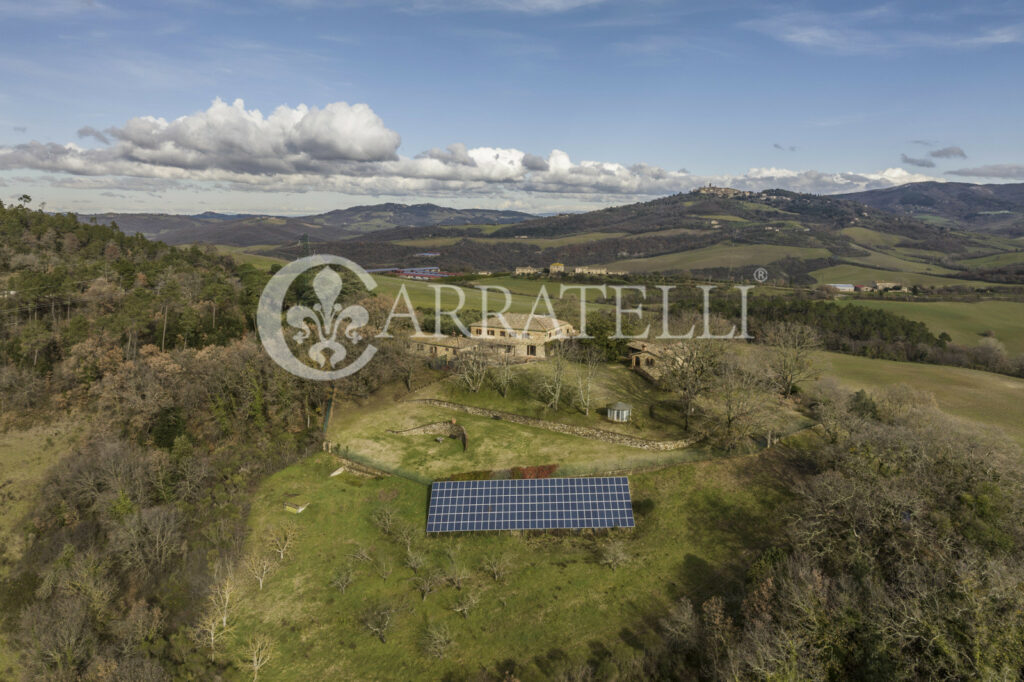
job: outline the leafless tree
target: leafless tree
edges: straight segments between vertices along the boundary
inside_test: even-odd
[[[486,571],[492,575],[493,579],[497,582],[502,581],[507,574],[510,567],[510,561],[507,555],[494,553],[484,558],[482,566]]]
[[[374,568],[378,575],[385,581],[391,574],[393,570],[393,565],[390,560],[385,557],[381,557],[375,564]]]
[[[276,568],[276,564],[271,557],[263,553],[257,551],[253,551],[244,558],[243,565],[245,569],[257,582],[259,586],[259,590],[262,590],[265,580]]]
[[[423,648],[426,653],[437,658],[443,658],[446,653],[453,643],[453,639],[448,626],[442,623],[429,625],[424,631],[423,640]]]
[[[367,548],[360,545],[357,545],[356,549],[348,554],[348,556],[355,560],[363,562],[368,562],[372,561],[372,556]]]
[[[350,566],[346,566],[337,573],[331,581],[331,585],[344,593],[354,580],[356,576],[355,570]]]
[[[407,550],[404,562],[405,566],[411,569],[415,575],[419,570],[425,563],[425,556],[421,553],[410,549]]]
[[[455,375],[458,382],[468,390],[474,393],[479,392],[484,384],[487,377],[489,364],[487,354],[481,350],[471,349],[458,354],[455,369]]]
[[[627,551],[624,543],[620,540],[612,540],[600,547],[599,554],[599,563],[614,570],[630,561],[631,557]]]
[[[284,523],[273,527],[267,531],[266,537],[268,545],[273,551],[277,553],[279,560],[283,561],[286,555],[291,549],[297,538],[298,532],[296,526],[291,523]]]
[[[710,394],[699,399],[698,403],[712,421],[711,433],[721,448],[734,449],[748,438],[765,428],[770,420],[774,402],[771,395],[766,389],[764,380],[753,367],[748,367],[735,358],[729,358],[725,363]]]
[[[714,384],[715,376],[722,364],[724,355],[724,345],[713,340],[697,338],[686,340],[666,352],[664,373],[659,378],[660,387],[674,394],[681,404],[684,420],[684,428],[689,432],[691,419],[698,398],[706,394]]]
[[[405,549],[407,553],[411,551],[412,544],[417,535],[417,530],[412,524],[405,522],[395,524],[393,533],[395,538]]]
[[[470,611],[476,607],[479,602],[479,596],[475,590],[464,590],[452,607],[452,610],[467,618]]]
[[[223,628],[227,628],[229,618],[235,606],[235,601],[237,590],[237,585],[233,574],[227,571],[223,576],[216,580],[211,589],[209,600],[214,613],[218,614],[221,620],[221,624]]]
[[[449,583],[458,590],[461,590],[465,583],[470,577],[470,573],[461,563],[453,561],[450,565],[445,577]]]
[[[575,396],[578,407],[584,414],[589,416],[592,404],[594,382],[603,360],[603,353],[597,348],[593,346],[584,346],[576,349],[574,355],[577,365],[575,373]]]
[[[773,385],[783,395],[791,395],[800,383],[816,378],[819,374],[813,363],[813,352],[821,346],[820,336],[816,330],[804,324],[793,322],[773,322],[766,326],[762,341],[771,347],[768,356],[768,366]]]
[[[260,634],[256,634],[250,638],[246,646],[246,663],[252,669],[254,682],[258,680],[259,672],[273,659],[275,652],[275,647],[273,641],[267,636]]]
[[[421,598],[425,601],[427,596],[438,589],[443,584],[444,578],[440,574],[435,571],[430,571],[413,578],[413,582],[416,588],[421,594]]]
[[[510,352],[500,352],[496,358],[494,366],[490,371],[491,380],[494,386],[501,396],[507,398],[511,390],[515,384],[514,355]]]
[[[659,622],[662,630],[670,641],[684,650],[694,648],[699,641],[700,631],[700,620],[691,603],[686,597],[681,597],[669,607],[667,614]]]
[[[390,505],[385,505],[375,510],[373,517],[373,522],[384,535],[390,535],[394,528],[397,517],[397,511]]]
[[[568,365],[566,354],[560,345],[551,345],[547,363],[549,370],[541,381],[540,392],[546,407],[557,411],[560,407],[563,396],[563,392]]]
[[[192,629],[192,635],[195,641],[200,645],[209,648],[211,657],[216,655],[218,644],[224,636],[230,632],[232,628],[223,626],[220,615],[213,611],[209,611],[201,616]]]
[[[392,625],[398,609],[391,603],[384,601],[377,601],[371,603],[364,607],[360,615],[360,622],[373,634],[379,638],[382,643],[386,643],[386,636],[388,631]]]

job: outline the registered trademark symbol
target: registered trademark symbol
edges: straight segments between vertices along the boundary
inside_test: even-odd
[[[768,271],[762,267],[758,267],[753,273],[753,277],[757,282],[762,283],[766,282],[768,278]]]

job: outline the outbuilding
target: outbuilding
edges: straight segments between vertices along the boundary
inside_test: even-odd
[[[607,408],[607,417],[609,421],[623,423],[628,422],[630,418],[632,406],[620,401],[610,404]]]

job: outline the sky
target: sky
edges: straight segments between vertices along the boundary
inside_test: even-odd
[[[1024,3],[985,0],[871,3],[623,0],[163,0],[159,3],[67,0],[0,0],[0,198],[7,202],[26,192],[49,210],[81,212],[261,213],[297,215],[387,201],[549,212],[630,203],[712,184],[748,189],[781,188],[826,194],[892,186],[915,181],[1024,182],[1024,76]]]

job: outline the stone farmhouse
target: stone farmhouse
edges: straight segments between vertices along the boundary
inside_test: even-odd
[[[425,333],[413,335],[410,339],[415,352],[435,357],[454,357],[463,352],[480,351],[509,354],[518,362],[545,358],[545,344],[570,339],[577,333],[570,323],[550,316],[532,315],[517,313],[507,313],[502,316],[494,315],[470,325],[470,335],[439,336]]]

